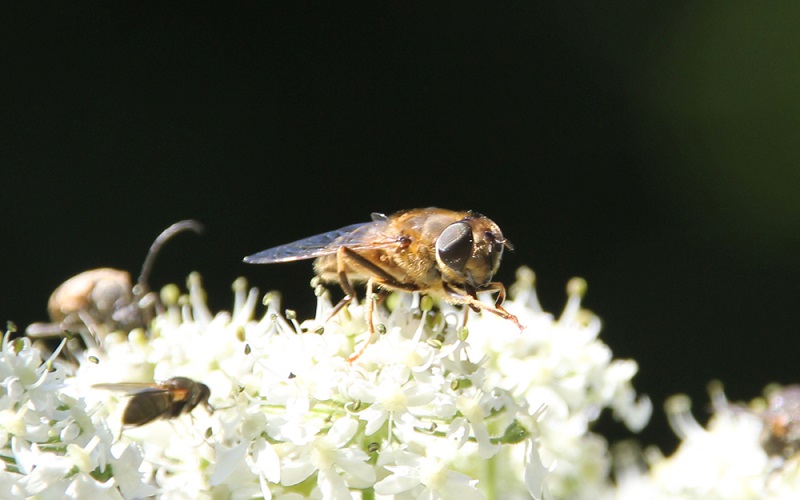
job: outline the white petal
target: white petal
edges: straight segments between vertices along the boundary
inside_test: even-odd
[[[126,498],[139,498],[152,496],[157,492],[156,488],[143,482],[143,478],[139,470],[142,458],[138,449],[135,445],[131,444],[127,446],[118,459],[112,459],[111,461],[114,478],[118,485],[122,494]]]
[[[102,483],[96,480],[87,474],[78,474],[73,480],[65,492],[65,496],[76,498],[90,498],[94,500],[121,500],[123,497],[116,488],[114,481],[109,481]]]
[[[326,470],[320,470],[318,474],[317,484],[320,489],[325,500],[340,500],[352,498],[352,496],[343,479],[332,469],[328,469]]]
[[[417,385],[405,390],[407,398],[407,406],[419,406],[432,402],[437,392],[430,386],[426,385]]]
[[[388,417],[388,413],[386,412],[371,408],[369,408],[361,412],[360,417],[361,419],[366,421],[365,433],[368,437],[380,429]]]
[[[543,498],[546,490],[545,479],[550,471],[545,467],[540,458],[536,444],[530,440],[525,443],[529,448],[528,456],[524,474],[526,487],[534,499],[538,500]]]
[[[456,498],[459,500],[485,500],[486,497],[476,488],[477,481],[459,473],[449,472],[448,479],[444,491],[448,498]]]
[[[309,462],[290,462],[287,464],[285,463],[281,468],[281,484],[285,486],[292,486],[303,481],[316,471],[316,468]]]
[[[11,438],[11,450],[19,470],[24,474],[29,474],[33,469],[36,466],[38,453],[38,447],[21,438],[15,436]],[[24,426],[22,431],[24,433]]]
[[[477,423],[473,423],[472,428],[473,433],[479,445],[479,455],[481,459],[485,460],[494,456],[500,449],[500,445],[491,442],[487,426],[482,421]]]
[[[271,444],[261,438],[253,442],[252,451],[255,466],[258,470],[259,476],[264,478],[273,483],[279,483],[281,474],[280,460],[276,452]]]
[[[356,456],[349,458],[341,458],[336,460],[336,465],[347,474],[364,483],[371,485],[375,482],[376,478],[375,468],[370,464],[365,461],[369,458],[365,455],[363,456]]]
[[[358,429],[358,422],[351,418],[345,417],[339,419],[332,425],[327,434],[327,436],[330,441],[336,448],[340,448],[346,445],[354,436]]]
[[[223,483],[242,462],[245,457],[247,448],[249,443],[243,442],[238,445],[230,448],[218,446],[216,450],[217,459],[214,470],[209,480],[212,487]]]
[[[441,500],[442,496],[429,488],[425,488],[416,498],[416,500]]]
[[[271,490],[267,481],[264,476],[259,476],[259,483],[264,500],[272,500],[272,495]]]
[[[396,473],[391,475],[375,484],[374,489],[377,494],[384,495],[392,495],[401,493],[412,489],[420,484],[420,481],[418,477],[406,474]],[[402,469],[400,468],[411,469],[406,467],[398,467],[395,469]]]

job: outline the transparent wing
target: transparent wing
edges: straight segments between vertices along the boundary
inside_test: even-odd
[[[387,246],[396,242],[380,238],[381,231],[388,222],[384,219],[350,225],[336,230],[313,236],[262,251],[244,258],[244,262],[258,264],[287,262],[314,258],[324,255],[334,254],[341,246],[346,246],[355,250],[366,248],[373,248]]]
[[[94,384],[93,387],[99,389],[119,391],[124,392],[130,395],[139,394],[145,392],[168,392],[168,389],[154,384],[130,382],[125,382],[121,383],[108,383]]]

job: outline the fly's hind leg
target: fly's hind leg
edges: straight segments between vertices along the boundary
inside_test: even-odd
[[[374,338],[375,330],[373,316],[375,304],[373,294],[373,290],[375,283],[390,288],[408,291],[418,291],[418,286],[399,281],[393,276],[377,265],[348,247],[342,246],[337,251],[337,273],[340,285],[346,295],[334,308],[328,319],[334,316],[355,298],[355,291],[347,276],[347,264],[359,268],[367,274],[371,276],[367,283],[367,294],[365,308],[366,320],[369,333],[369,337],[359,352],[348,358],[348,362],[352,363],[360,357]]]
[[[337,254],[337,263],[339,284],[345,295],[333,308],[326,321],[330,320],[336,315],[355,298],[355,291],[347,276],[346,272],[344,270],[344,264],[341,249]]]
[[[365,313],[369,334],[369,336],[364,344],[359,351],[354,354],[347,359],[347,362],[351,364],[357,360],[366,350],[374,338],[375,332],[375,328],[373,318],[375,302],[373,295],[373,279],[369,279],[367,283],[366,302],[365,307],[366,311]]]
[[[375,335],[376,330],[374,324],[373,315],[376,302],[373,292],[374,285],[376,284],[394,288],[402,289],[411,292],[418,291],[418,287],[399,282],[393,279],[388,283],[375,278],[370,278],[367,283],[367,293],[365,309],[366,309],[366,317],[369,333],[369,337],[359,351],[347,359],[348,363],[353,363],[363,354],[371,343]]]

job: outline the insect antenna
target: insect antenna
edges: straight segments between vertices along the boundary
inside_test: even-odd
[[[186,230],[190,230],[198,234],[202,234],[205,228],[199,221],[189,219],[174,223],[162,232],[152,243],[144,262],[136,284],[133,291],[136,297],[144,297],[149,291],[148,279],[156,257],[164,243],[177,234]]]

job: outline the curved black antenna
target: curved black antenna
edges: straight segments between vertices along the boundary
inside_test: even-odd
[[[143,265],[135,287],[133,291],[135,296],[140,297],[146,295],[149,290],[147,282],[156,256],[165,242],[175,235],[186,230],[191,230],[197,234],[202,234],[205,228],[199,221],[189,219],[177,222],[173,224],[159,234],[152,244]]]

